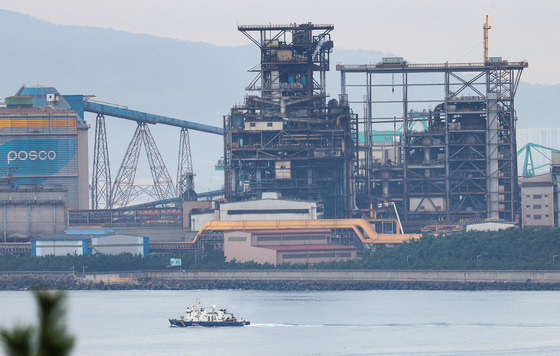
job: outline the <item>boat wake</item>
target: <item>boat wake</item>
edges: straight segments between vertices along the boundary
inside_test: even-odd
[[[343,328],[364,326],[357,324],[302,324],[280,323],[252,323],[247,327],[260,327],[264,328],[268,327],[287,328],[309,328],[326,327],[330,327],[334,328],[338,327]]]

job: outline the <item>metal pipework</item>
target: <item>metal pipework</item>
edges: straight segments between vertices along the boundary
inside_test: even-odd
[[[186,121],[163,116],[146,113],[127,109],[122,107],[103,104],[97,102],[87,101],[83,101],[83,110],[89,112],[115,117],[127,119],[141,123],[154,124],[160,123],[166,125],[184,128],[219,135],[223,135],[223,128]]]

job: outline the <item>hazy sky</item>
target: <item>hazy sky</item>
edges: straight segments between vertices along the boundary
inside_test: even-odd
[[[481,62],[483,55],[483,37],[482,26],[488,14],[490,22],[490,56],[500,56],[511,61],[529,60],[529,68],[523,72],[522,81],[537,84],[560,84],[560,74],[556,64],[560,56],[559,38],[560,32],[560,2],[552,0],[514,1],[500,0],[384,0],[324,0],[320,1],[290,0],[277,1],[247,0],[220,1],[216,0],[49,0],[0,0],[0,8],[25,14],[57,24],[99,27],[207,43],[223,46],[236,46],[250,43],[248,39],[237,31],[237,24],[282,24],[311,22],[319,24],[334,24],[333,40],[336,48],[376,50],[395,54],[415,63],[468,62]]]

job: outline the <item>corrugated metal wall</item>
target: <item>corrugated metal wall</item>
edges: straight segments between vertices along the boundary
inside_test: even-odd
[[[15,169],[13,173],[15,188],[63,189],[68,191],[68,208],[78,208],[79,203],[78,180],[79,173],[78,166],[78,143],[77,124],[78,116],[72,111],[50,108],[7,108],[0,111],[0,167]]]

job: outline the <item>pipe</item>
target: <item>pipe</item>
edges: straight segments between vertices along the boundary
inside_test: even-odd
[[[3,218],[4,238],[4,243],[8,242],[7,241],[7,228],[6,215],[7,217],[6,210],[6,205],[3,205]]]
[[[416,234],[383,234],[377,233],[369,222],[364,219],[317,219],[315,220],[263,220],[241,221],[225,221],[217,220],[211,221],[205,224],[195,237],[192,243],[196,243],[199,236],[209,231],[234,231],[257,230],[307,229],[352,229],[363,244],[387,244],[402,243],[409,240],[418,238],[422,235]]]

